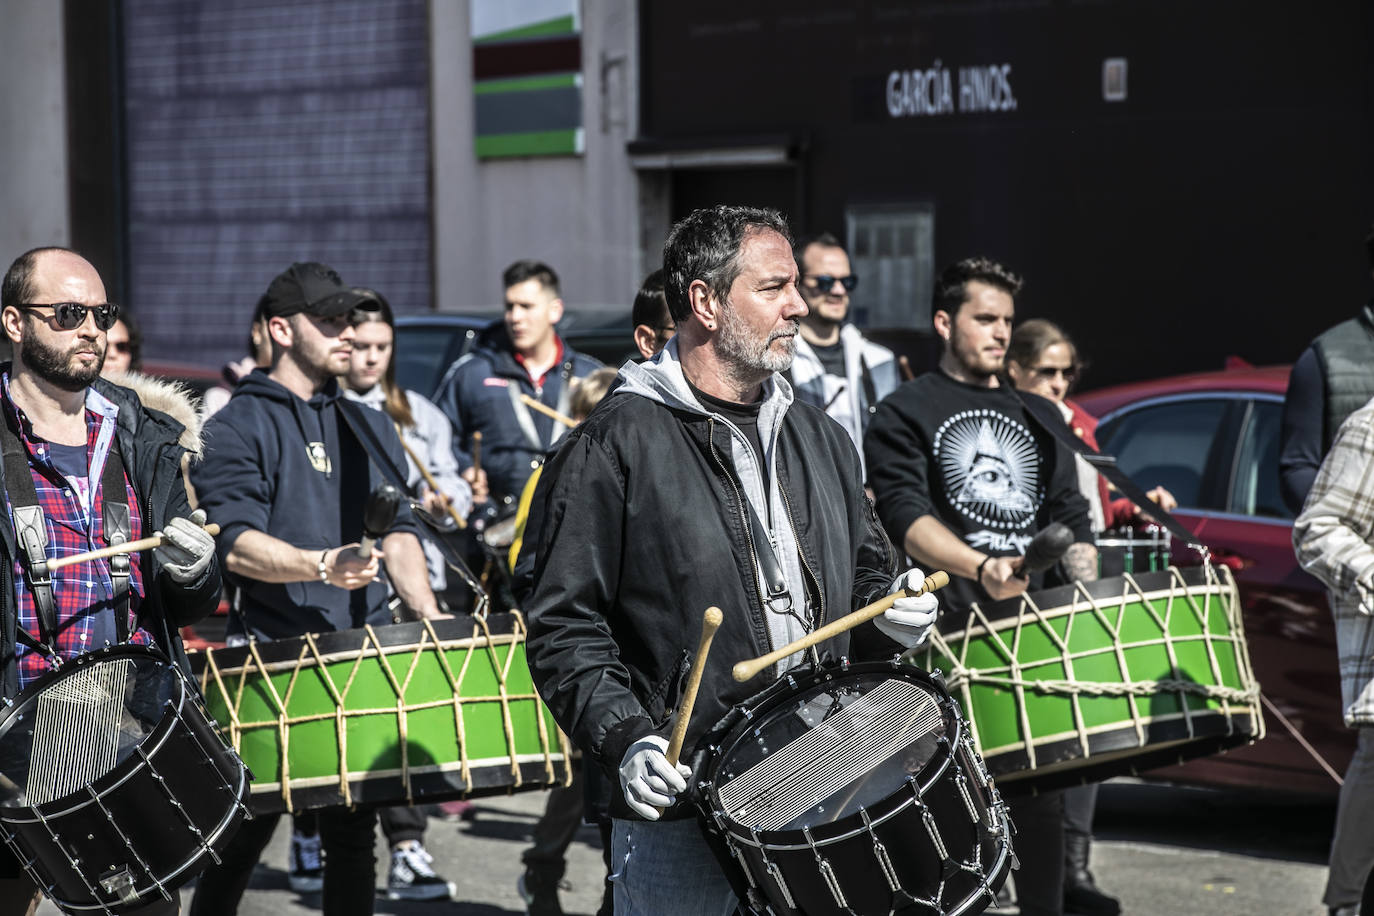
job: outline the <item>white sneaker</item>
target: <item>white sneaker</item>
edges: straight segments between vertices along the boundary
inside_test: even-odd
[[[437,875],[431,867],[432,857],[418,840],[393,849],[386,894],[389,899],[430,900],[452,899],[456,894],[456,885]]]
[[[287,873],[289,886],[293,892],[300,894],[318,893],[322,890],[323,880],[323,869],[321,840],[318,834],[311,836],[302,835],[293,831]]]

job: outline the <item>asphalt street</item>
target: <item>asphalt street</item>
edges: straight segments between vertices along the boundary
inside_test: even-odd
[[[1320,916],[1327,846],[1334,817],[1334,805],[1276,798],[1255,792],[1223,792],[1166,786],[1123,780],[1104,785],[1100,796],[1092,867],[1102,887],[1120,897],[1128,916]],[[540,792],[477,801],[477,819],[458,823],[432,819],[425,839],[441,874],[458,885],[454,902],[422,903],[377,899],[375,912],[403,916],[517,916],[525,912],[515,886],[522,869],[520,857],[544,802]],[[246,916],[319,912],[319,896],[300,897],[289,890],[285,870],[288,836],[284,820],[255,875],[239,911]],[[585,826],[569,852],[568,888],[560,894],[568,914],[594,914],[599,901],[603,871],[597,831]],[[378,886],[384,886],[387,852],[378,842]],[[59,916],[56,907],[45,901],[38,913]],[[190,888],[183,890],[184,910],[190,899]]]

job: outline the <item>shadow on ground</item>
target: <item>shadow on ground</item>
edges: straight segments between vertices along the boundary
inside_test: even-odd
[[[1150,843],[1220,851],[1258,857],[1325,865],[1335,821],[1335,800],[1276,795],[1256,790],[1219,790],[1121,780],[1101,785],[1095,821],[1095,833],[1098,840]]]

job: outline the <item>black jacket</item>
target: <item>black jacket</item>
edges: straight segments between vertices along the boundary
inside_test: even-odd
[[[172,410],[194,423],[194,408],[173,387],[139,378],[137,392],[99,378],[92,387],[119,407],[116,440],[124,466],[140,503],[144,535],[162,528],[170,518],[191,514],[181,470],[182,457],[195,442],[195,433],[164,410]],[[198,582],[181,585],[162,573],[153,550],[138,554],[146,593],[139,609],[140,625],[147,629],[159,647],[190,674],[177,629],[211,614],[219,600],[221,583],[218,564],[214,559]],[[18,693],[18,672],[16,663],[17,607],[13,562],[17,552],[16,535],[6,513],[5,523],[0,525],[0,630],[0,670],[4,671],[1,695],[10,699]]]
[[[681,694],[707,607],[720,606],[725,619],[713,642],[683,748],[685,761],[703,736],[731,707],[762,689],[774,677],[769,671],[742,685],[731,678],[733,665],[774,649],[756,575],[739,468],[732,458],[734,436],[721,417],[679,400],[643,394],[643,378],[676,366],[672,347],[653,364],[623,367],[619,385],[562,445],[539,480],[545,507],[536,547],[533,593],[526,605],[530,624],[529,658],[536,685],[562,728],[612,775],[630,744],[650,733],[666,734]],[[776,425],[775,473],[786,507],[777,526],[800,547],[807,589],[820,596],[817,616],[828,622],[883,596],[896,572],[897,557],[862,489],[859,458],[844,429],[809,404],[790,403]],[[878,657],[900,649],[869,624],[822,645],[822,654]],[[627,813],[622,798],[612,808],[618,816]]]

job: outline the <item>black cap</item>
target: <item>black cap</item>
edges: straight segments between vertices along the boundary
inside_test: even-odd
[[[342,284],[340,277],[331,267],[315,262],[297,262],[273,279],[267,291],[259,302],[255,317],[283,317],[299,313],[305,313],[315,317],[329,318],[345,314],[357,307],[374,301],[367,296],[358,294]]]

